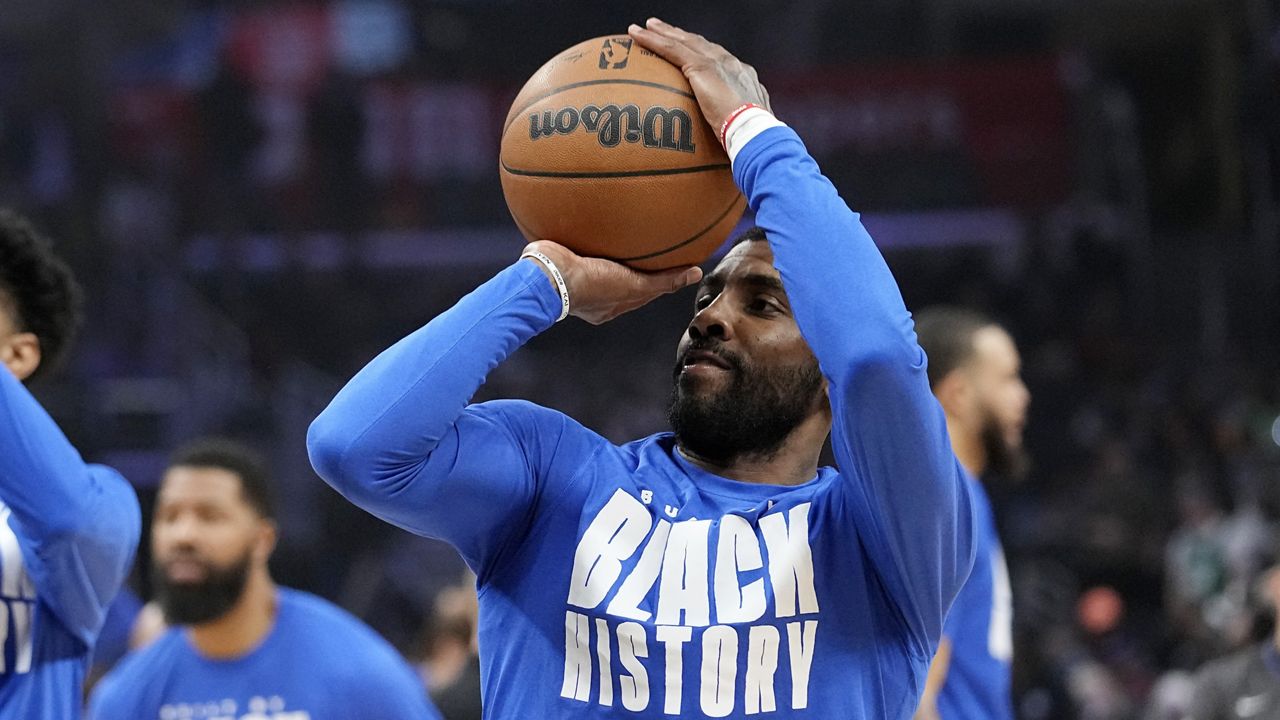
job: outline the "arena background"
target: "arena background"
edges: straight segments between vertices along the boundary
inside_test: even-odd
[[[882,247],[911,307],[944,301],[986,309],[1007,323],[1021,347],[1033,400],[1027,439],[1035,464],[1026,481],[991,485],[1014,579],[1017,633],[1017,702],[1020,718],[1171,718],[1189,671],[1268,628],[1248,589],[1258,570],[1276,560],[1280,483],[1280,4],[1272,0],[754,0],[741,2],[539,3],[510,0],[160,3],[131,0],[0,0],[0,202],[33,216],[71,261],[88,293],[88,318],[70,364],[37,392],[88,458],[120,467],[148,503],[169,450],[203,433],[243,438],[270,456],[281,496],[282,545],[273,564],[279,581],[337,599],[417,659],[437,592],[461,579],[462,564],[448,547],[399,533],[346,504],[312,474],[303,441],[307,424],[358,366],[517,256],[522,243],[503,206],[496,170],[499,124],[522,81],[557,50],[655,14],[714,38],[757,67],[781,118],[795,127]],[[678,296],[597,329],[573,320],[538,338],[493,376],[482,395],[524,397],[562,410],[620,442],[662,428],[675,342],[689,315],[689,297]],[[131,586],[145,600],[145,572]]]

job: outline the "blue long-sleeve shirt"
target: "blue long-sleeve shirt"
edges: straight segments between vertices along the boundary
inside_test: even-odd
[[[0,631],[3,635],[3,655],[0,659],[0,720],[63,720],[80,717],[82,685],[92,649],[109,604],[129,571],[140,534],[140,511],[134,490],[117,472],[103,466],[86,465],[47,413],[12,374],[0,367]]]
[[[667,432],[617,447],[558,412],[515,400],[467,404],[489,371],[530,338],[554,324],[560,300],[534,262],[517,262],[375,359],[345,387],[312,426],[307,442],[317,472],[349,499],[401,528],[449,541],[478,574],[482,674],[486,718],[722,717],[907,718],[914,709],[950,603],[973,563],[972,502],[925,374],[925,361],[895,282],[869,236],[789,129],[776,127],[751,140],[734,161],[735,176],[767,234],[795,316],[829,383],[833,417],[833,445],[841,472],[826,468],[799,486],[741,483],[706,472],[682,458]]]
[[[220,659],[204,657],[190,641],[188,627],[171,628],[153,643],[125,657],[96,687],[88,707],[91,720],[441,720],[418,677],[390,644],[349,613],[318,597],[282,587],[276,589],[276,613],[271,629],[255,647],[239,657]]]
[[[977,522],[975,529],[976,552],[974,567],[968,579],[957,595],[944,625],[944,634],[950,639],[952,646],[948,674],[937,701],[939,715],[944,720],[1010,720],[1014,717],[1012,705],[1012,592],[1005,560],[989,498],[979,481],[969,477]]]

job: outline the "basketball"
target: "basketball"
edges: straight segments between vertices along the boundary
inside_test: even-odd
[[[506,203],[521,233],[530,240],[554,240],[582,255],[612,259],[645,271],[702,263],[722,244],[741,216],[746,202],[733,181],[729,161],[714,131],[705,120],[687,80],[676,67],[622,35],[595,38],[570,47],[542,66],[520,90],[505,120],[500,147],[500,176]]]

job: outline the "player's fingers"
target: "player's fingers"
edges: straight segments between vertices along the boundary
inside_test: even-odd
[[[690,46],[703,45],[708,44],[703,36],[683,30],[683,29],[665,22],[658,18],[654,17],[650,17],[646,22],[646,28]]]
[[[698,58],[697,54],[681,41],[671,36],[633,24],[628,29],[630,36],[643,47],[653,52],[677,67],[683,67]]]
[[[678,268],[648,273],[635,273],[640,284],[637,289],[643,294],[655,297],[659,295],[674,292],[699,282],[702,276],[701,268],[695,266]]]

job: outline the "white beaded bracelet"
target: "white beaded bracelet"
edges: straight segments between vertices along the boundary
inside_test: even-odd
[[[519,258],[532,258],[542,263],[550,272],[559,293],[562,305],[561,313],[556,322],[563,321],[570,313],[570,300],[566,284],[560,271],[548,256],[537,251],[527,250]]]

